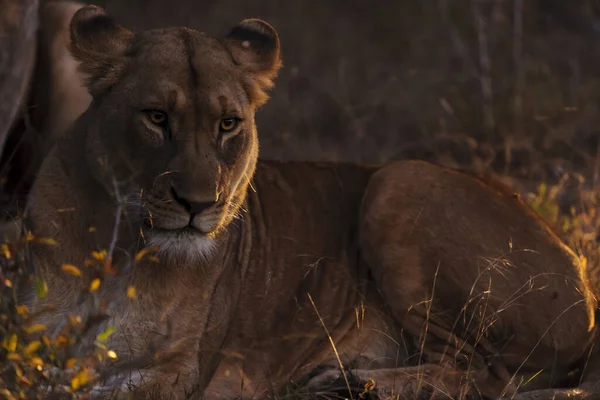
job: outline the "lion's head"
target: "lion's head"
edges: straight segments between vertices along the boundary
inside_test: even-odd
[[[254,118],[255,110],[267,100],[266,90],[270,88],[281,65],[278,35],[268,23],[255,19],[248,19],[235,26],[225,38],[218,40],[187,28],[174,28],[134,33],[118,25],[96,6],[88,6],[79,10],[72,19],[70,49],[87,78],[86,85],[93,98],[91,105],[75,125],[88,126],[85,152],[89,167],[104,187],[139,207],[146,237],[151,245],[159,245],[163,251],[184,256],[205,253],[210,250],[214,238],[238,214],[257,162],[258,142]]]

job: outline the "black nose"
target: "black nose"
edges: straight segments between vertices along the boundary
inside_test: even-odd
[[[191,201],[185,198],[178,195],[174,188],[171,188],[173,198],[188,211],[191,215],[196,215],[216,204],[218,200],[218,197],[216,200],[207,202],[197,202]]]

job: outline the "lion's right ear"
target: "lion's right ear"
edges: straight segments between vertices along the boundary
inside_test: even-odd
[[[94,96],[103,92],[115,83],[124,67],[125,60],[124,55],[133,33],[117,24],[105,14],[102,8],[91,5],[79,9],[74,15],[70,24],[70,43],[69,48],[72,54],[80,63],[80,70],[87,76],[86,84],[90,93]]]

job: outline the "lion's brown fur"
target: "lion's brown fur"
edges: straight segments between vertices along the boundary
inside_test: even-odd
[[[47,324],[75,309],[80,280],[59,272],[63,263],[81,265],[91,250],[110,247],[117,232],[112,261],[122,274],[103,283],[102,294],[115,301],[113,318],[118,329],[109,344],[124,359],[137,357],[166,329],[164,321],[170,321],[169,341],[158,359],[135,372],[134,383],[138,394],[153,393],[176,398],[195,388],[209,398],[263,397],[323,366],[329,367],[309,380],[309,388],[316,390],[340,375],[332,341],[343,362],[360,380],[375,379],[380,389],[411,397],[421,388],[455,397],[481,393],[489,396],[512,395],[515,391],[565,385],[571,368],[583,363],[596,336],[594,312],[597,307],[578,259],[525,204],[503,186],[427,163],[410,160],[372,168],[348,164],[258,161],[254,110],[262,103],[280,65],[277,35],[260,21],[242,22],[226,40],[218,41],[180,27],[134,34],[119,26],[94,7],[77,13],[71,27],[72,49],[87,76],[93,102],[46,158],[34,184],[28,203],[29,225],[35,235],[54,237],[59,247],[32,248],[37,270],[48,283],[48,296],[43,303],[57,304],[57,312]],[[220,143],[208,118],[218,120],[223,102],[235,105],[244,118],[243,132]],[[171,142],[137,113],[149,105],[169,109],[174,121]],[[154,230],[161,231],[163,248],[159,263],[142,262],[126,267]],[[183,215],[198,232],[191,238],[180,233]],[[136,302],[127,300],[124,289],[128,284],[139,288]],[[196,217],[190,214],[194,204],[211,204]],[[541,371],[524,389],[520,379]]]

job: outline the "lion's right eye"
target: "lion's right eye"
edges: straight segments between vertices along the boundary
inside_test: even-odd
[[[152,109],[153,110],[144,110],[149,121],[154,124],[162,128],[167,128],[168,126],[168,117],[166,112],[160,110],[156,110]]]

